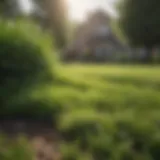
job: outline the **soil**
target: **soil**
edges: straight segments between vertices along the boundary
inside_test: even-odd
[[[59,146],[60,137],[59,137],[57,132],[51,124],[49,124],[41,122],[34,122],[16,121],[13,120],[9,121],[0,121],[0,131],[1,133],[5,133],[9,138],[15,138],[19,136],[20,135],[25,135],[29,141],[35,151],[36,155],[35,160],[59,160],[61,159],[60,155]]]

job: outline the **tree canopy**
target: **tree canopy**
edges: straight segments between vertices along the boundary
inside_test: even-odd
[[[34,8],[33,15],[35,18],[43,27],[52,31],[54,37],[55,37],[57,45],[59,48],[63,47],[65,44],[67,39],[66,30],[67,24],[66,26],[67,18],[67,8],[66,4],[64,0],[52,0],[54,1],[46,0],[33,0],[34,4]]]
[[[0,0],[0,16],[7,18],[11,18],[16,16],[19,15],[21,11],[20,8],[19,0]]]
[[[153,48],[155,46],[160,44],[160,17],[157,15],[160,15],[160,1],[158,0],[122,0],[120,3],[119,12],[120,10],[120,24],[121,28],[129,41],[131,45],[149,48]]]
[[[33,5],[33,9],[31,13],[30,14],[30,18],[37,22],[43,28],[51,32],[51,34],[53,34],[57,47],[61,49],[63,47],[64,47],[67,41],[67,17],[67,7],[65,1],[66,0],[31,0],[31,1]],[[22,9],[20,4],[20,0],[1,0],[0,3],[0,16],[6,19],[6,18],[10,18],[11,19],[22,15]]]

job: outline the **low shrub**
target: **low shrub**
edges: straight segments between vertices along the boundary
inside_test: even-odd
[[[1,109],[0,116],[6,116],[11,114],[12,111],[14,115],[14,108],[9,107],[14,106],[13,101],[17,103],[19,96],[24,100],[23,94],[25,97],[26,92],[32,92],[36,86],[41,86],[47,84],[51,84],[56,76],[56,70],[55,72],[56,64],[56,57],[55,53],[52,53],[53,49],[51,41],[49,36],[44,34],[38,27],[33,24],[29,22],[22,21],[12,22],[4,21],[0,21],[0,46],[1,50],[0,55],[0,100],[1,104],[0,109]],[[32,103],[33,110],[28,112],[35,110],[33,104],[39,106],[39,109],[36,108],[37,111],[42,109],[42,101],[40,102],[36,102]],[[25,106],[30,105],[29,102],[26,104],[22,104]],[[18,114],[21,114],[20,110]]]
[[[81,151],[78,147],[77,143],[76,142],[71,144],[67,144],[65,143],[61,144],[61,148],[62,160],[92,160],[92,156],[89,154]]]

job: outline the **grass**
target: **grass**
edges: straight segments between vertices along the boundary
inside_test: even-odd
[[[159,90],[160,92],[160,67],[128,66],[91,66],[71,65],[62,67],[60,71],[61,75],[60,80],[58,80],[62,83],[56,84],[54,90],[55,96],[58,93],[60,99],[66,100],[71,103],[70,106],[72,106],[76,109],[88,108],[105,109],[110,110],[131,108],[136,109],[134,108],[140,109],[147,108],[151,109],[150,107],[159,109],[160,103],[159,99],[160,95]]]
[[[31,150],[31,146],[28,142],[26,138],[19,136],[19,138],[15,139],[14,140],[7,137],[1,136],[0,139],[0,159],[3,160],[32,160],[34,157],[34,153],[32,149]]]
[[[152,160],[159,160],[160,154],[160,66],[153,66],[109,65],[87,65],[73,64],[71,65],[63,65],[59,67],[57,78],[51,83],[40,86],[36,86],[21,96],[21,95],[13,101],[15,105],[7,109],[7,113],[10,112],[10,116],[19,116],[28,118],[32,117],[36,119],[54,121],[55,124],[63,138],[62,147],[63,160],[79,160],[83,159],[88,160]]]
[[[59,128],[67,143],[66,148],[70,144],[76,143],[80,151],[86,152],[93,157],[87,159],[97,159],[102,160],[111,159],[120,160],[145,159],[158,160],[160,155],[158,153],[160,150],[160,85],[160,67],[156,66],[127,66],[83,65],[73,64],[75,65],[65,65],[60,68],[59,73],[59,79],[55,85],[54,89],[54,93],[57,99],[61,101],[61,105],[64,110],[63,111],[61,117],[58,122]],[[76,156],[73,160],[77,160]]]

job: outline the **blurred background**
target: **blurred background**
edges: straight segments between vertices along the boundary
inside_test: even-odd
[[[57,2],[56,1],[28,0],[21,0],[5,1],[5,0],[1,2],[1,13],[2,17],[12,20],[19,19],[28,19],[33,21],[38,24],[41,28],[52,36],[57,47],[57,48],[61,50],[60,58],[65,61],[78,61],[83,62],[87,61],[96,62],[110,62],[133,63],[131,62],[140,63],[146,63],[147,61],[151,61],[155,63],[159,63],[159,46],[158,42],[159,38],[159,25],[157,16],[158,12],[158,8],[152,7],[151,2],[138,3],[133,7],[131,2],[119,0],[103,0],[97,1],[85,0],[61,0]]]
[[[160,1],[156,0],[0,0],[0,160],[160,160],[160,155],[160,47]]]

